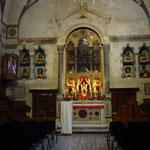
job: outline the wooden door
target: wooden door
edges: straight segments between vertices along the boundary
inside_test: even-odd
[[[33,109],[32,114],[33,112],[33,117],[56,117],[56,93],[58,92],[51,90],[53,91],[49,90],[34,90],[30,91],[33,93]]]

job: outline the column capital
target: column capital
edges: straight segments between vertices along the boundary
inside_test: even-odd
[[[105,53],[109,53],[110,51],[110,44],[104,44],[103,47],[103,49]]]
[[[58,54],[59,53],[64,53],[64,47],[66,46],[62,45],[57,45]]]

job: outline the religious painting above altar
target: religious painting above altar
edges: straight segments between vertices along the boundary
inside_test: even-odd
[[[95,100],[102,99],[103,97],[103,86],[104,75],[103,77],[104,71],[103,54],[103,50],[101,44],[101,40],[99,36],[96,32],[91,29],[87,28],[79,28],[70,33],[66,41],[66,71],[65,78],[66,76],[65,91],[65,99],[74,100]]]

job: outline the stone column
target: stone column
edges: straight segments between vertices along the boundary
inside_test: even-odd
[[[59,56],[59,60],[57,61],[59,61],[58,66],[59,64],[58,69],[58,93],[57,98],[58,100],[62,100],[63,98],[63,83],[64,69],[64,65],[63,67],[64,63],[64,45],[58,45],[57,48]]]
[[[139,68],[140,70],[139,65],[139,56],[138,55],[140,54],[136,53],[135,56],[135,62],[134,60],[135,64],[135,77],[138,78],[139,77],[139,73],[140,72]]]
[[[105,44],[103,45],[104,55],[104,68],[105,82],[105,93],[108,94],[109,94],[110,81],[109,68],[109,59],[110,45],[109,44]]]
[[[29,67],[30,75],[30,79],[34,79],[35,77],[36,71],[34,66],[35,64],[34,59],[34,55],[31,55],[30,58],[30,69]],[[33,72],[34,69],[34,74]]]

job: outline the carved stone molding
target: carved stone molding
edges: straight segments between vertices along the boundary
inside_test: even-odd
[[[105,22],[106,28],[106,35],[108,35],[109,25],[111,20],[111,16],[107,16],[103,14],[98,12],[98,11],[88,8],[87,3],[85,2],[80,1],[79,5],[77,5],[77,7],[71,11],[66,14],[62,15],[64,16],[59,16],[55,18],[55,20],[59,29],[61,28],[61,24],[64,23],[62,22],[68,19],[74,15],[78,13],[80,14],[80,17],[78,18],[82,18],[86,19],[88,18],[85,14],[89,13],[90,14],[91,14],[100,19],[103,20],[104,24]]]
[[[109,53],[110,51],[110,44],[104,44],[103,47],[104,53]]]
[[[36,44],[56,44],[57,42],[57,38],[55,37],[51,38],[32,38],[18,39],[17,43],[20,44],[28,43],[29,45],[29,43]]]
[[[63,54],[64,52],[64,45],[58,45],[57,48],[59,54]]]
[[[148,34],[146,35],[129,35],[115,36],[110,36],[110,42],[124,42],[139,41],[149,41],[150,39],[150,35]]]

